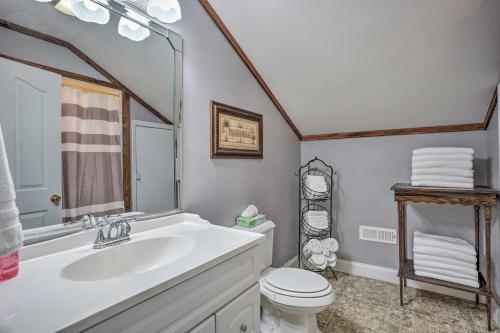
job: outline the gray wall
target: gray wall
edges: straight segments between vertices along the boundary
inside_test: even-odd
[[[486,184],[486,132],[464,132],[460,133],[451,133],[338,140],[310,142],[302,142],[302,163],[317,156],[332,164],[337,171],[339,179],[338,212],[338,237],[341,243],[340,258],[379,266],[397,268],[398,246],[359,240],[358,231],[359,225],[374,226],[397,229],[397,213],[392,191],[389,189],[395,182],[409,182],[411,175],[411,149],[428,146],[456,146],[471,147],[475,149],[475,176],[477,184]],[[412,235],[415,229],[463,238],[473,242],[473,209],[457,206],[445,206],[425,204],[409,205],[407,212],[409,224],[408,235]],[[411,253],[411,237],[408,237],[410,241],[409,248]]]
[[[184,125],[183,142],[184,164],[183,209],[196,213],[216,224],[228,226],[234,225],[234,217],[238,214],[250,203],[256,204],[263,213],[276,223],[274,254],[274,265],[282,264],[296,255],[298,221],[297,217],[298,179],[294,174],[300,164],[300,143],[258,84],[205,12],[197,0],[182,0],[183,19],[178,23],[172,25],[172,29],[182,35],[184,40],[184,72],[183,109]],[[264,160],[222,159],[210,159],[210,100],[215,100],[263,114],[264,128]]]
[[[500,180],[499,141],[499,118],[500,116],[498,110],[496,110],[487,132],[488,169],[488,181],[490,186],[500,191]],[[492,235],[491,243],[492,247],[493,284],[494,294],[498,303],[500,300],[500,216],[497,208],[493,212]],[[500,200],[497,204],[497,207],[500,207]]]

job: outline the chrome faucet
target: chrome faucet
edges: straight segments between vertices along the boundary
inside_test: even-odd
[[[82,230],[88,230],[97,227],[97,221],[93,214],[86,214],[88,215],[84,215],[83,217],[80,221],[82,224]]]
[[[95,249],[100,249],[122,243],[130,240],[130,235],[131,227],[128,219],[121,219],[110,222],[105,217],[104,221],[100,221],[97,226],[97,235],[93,247]],[[107,227],[107,232],[104,231]]]

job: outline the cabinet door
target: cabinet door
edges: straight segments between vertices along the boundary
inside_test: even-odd
[[[260,291],[259,284],[255,284],[255,285],[242,294],[216,313],[216,333],[260,333]]]
[[[188,332],[190,333],[216,333],[215,316],[213,315],[207,319],[193,329]]]

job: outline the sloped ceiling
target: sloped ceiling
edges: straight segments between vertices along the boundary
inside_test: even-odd
[[[500,0],[317,0],[313,1],[285,0],[208,0],[303,135],[475,123],[482,123],[493,92],[500,78]]]

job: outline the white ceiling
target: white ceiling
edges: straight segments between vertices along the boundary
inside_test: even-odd
[[[494,89],[500,78],[500,0],[317,0],[313,1],[293,0],[209,0],[212,5],[258,70],[303,135],[482,122]]]

